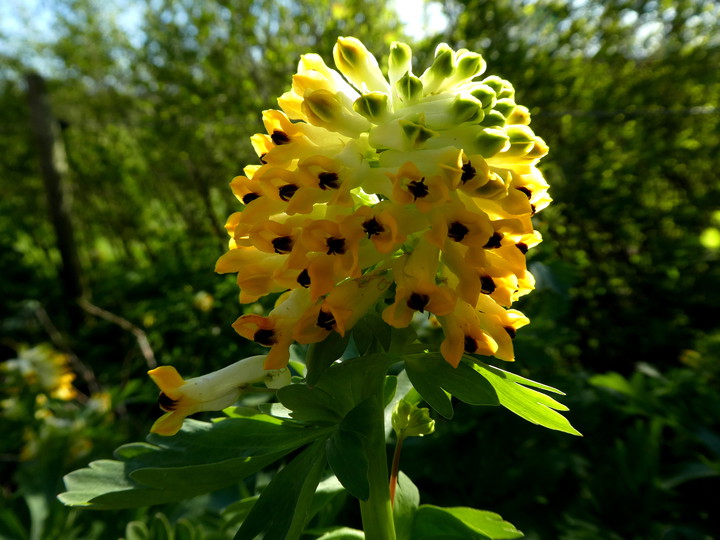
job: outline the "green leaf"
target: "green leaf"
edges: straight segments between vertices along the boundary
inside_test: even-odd
[[[89,467],[75,471],[65,477],[66,491],[58,496],[63,503],[72,506],[86,506],[97,509],[133,508],[176,501],[213,491],[232,484],[254,473],[292,451],[314,440],[329,434],[332,428],[303,427],[264,415],[257,414],[250,416],[229,418],[213,423],[186,420],[181,431],[173,437],[148,436],[149,443],[134,443],[120,447],[116,452],[117,460],[103,460],[92,462]]]
[[[248,497],[235,502],[226,507],[222,512],[222,517],[227,521],[229,528],[234,526],[239,527],[249,514],[252,508],[259,498],[259,495],[257,496]]]
[[[345,415],[340,425],[340,429],[354,432],[367,438],[375,427],[373,424],[373,408],[374,406],[372,398],[367,398],[359,403]]]
[[[564,395],[561,391],[549,386],[533,381],[486,364],[473,358],[475,370],[488,380],[496,391],[500,404],[516,414],[532,423],[556,430],[575,435],[582,435],[571,426],[568,420],[556,411],[568,411],[567,407],[548,396],[528,387],[534,387],[559,394]]]
[[[398,540],[413,540],[412,534],[414,517],[419,505],[420,499],[419,492],[417,488],[407,475],[400,471],[398,477],[393,509],[393,514],[396,533]]]
[[[387,406],[393,399],[397,390],[398,382],[397,376],[390,375],[385,377],[385,382],[383,392],[383,405]]]
[[[351,495],[361,500],[365,500],[369,497],[368,464],[366,441],[373,429],[372,420],[373,416],[372,411],[373,403],[371,397],[362,401],[346,414],[339,426],[337,431],[328,438],[326,449],[328,463],[338,479]]]
[[[277,395],[279,401],[286,407],[292,411],[290,414],[293,419],[311,422],[328,423],[338,423],[342,418],[343,406],[332,395],[320,388],[316,387],[311,388],[305,384],[292,384],[279,389]]]
[[[360,319],[353,328],[352,335],[359,355],[363,356],[369,353],[377,352],[376,349],[378,344],[385,352],[390,349],[392,327],[385,323],[379,315],[373,313],[365,316]]]
[[[355,432],[342,429],[339,429],[327,439],[326,446],[327,461],[334,474],[351,495],[361,500],[367,500],[369,496],[368,462],[361,436]]]
[[[313,495],[319,482],[324,466],[324,441],[315,441],[291,462],[278,472],[262,493],[235,536],[235,540],[253,540],[258,537],[294,540],[299,538],[309,518]]]
[[[347,493],[344,487],[334,475],[330,475],[319,483],[314,496],[310,514],[313,517],[322,511],[328,510],[330,506],[343,504]]]
[[[96,509],[110,509],[138,507],[164,503],[183,499],[184,495],[178,497],[175,493],[149,488],[131,480],[127,475],[126,464],[121,462],[109,460],[100,460],[90,463],[89,467],[74,471],[64,477],[65,485],[67,491],[58,495],[60,501],[69,506],[86,506]]]
[[[430,505],[421,505],[416,513],[413,528],[412,540],[503,540],[519,538],[525,536],[511,524],[505,521],[497,514],[465,507],[443,508]]]
[[[633,387],[629,380],[624,377],[620,374],[615,372],[609,372],[607,373],[594,375],[588,379],[589,383],[595,386],[612,390],[631,397],[635,392]]]
[[[308,347],[305,361],[307,366],[306,378],[309,386],[314,386],[318,381],[327,368],[329,368],[337,359],[341,358],[349,342],[350,334],[346,334],[344,337],[333,331],[327,338],[320,342],[312,344]]]
[[[439,386],[436,381],[430,377],[422,370],[415,371],[406,363],[406,371],[410,380],[415,388],[422,397],[424,401],[445,418],[450,419],[453,417],[454,413],[450,397],[450,395]]]
[[[417,339],[417,334],[411,326],[404,328],[400,328],[390,327],[390,343],[387,349],[390,352],[397,354],[405,354],[408,350],[408,346]]]
[[[343,417],[360,402],[374,394],[377,390],[376,385],[382,381],[389,366],[398,359],[393,356],[385,354],[374,354],[363,357],[359,357],[343,361],[334,365],[326,371],[322,378],[315,387],[323,390],[335,398],[340,416]]]
[[[407,375],[407,371],[403,369],[396,377],[396,388],[395,393],[391,400],[385,405],[384,416],[384,421],[386,438],[392,430],[392,417],[396,404],[402,399],[414,404],[419,403],[422,399],[419,393],[413,387]]]
[[[440,354],[433,353],[426,353],[405,356],[405,365],[408,376],[416,389],[427,403],[446,418],[451,418],[453,414],[452,405],[447,394],[448,393],[469,404],[476,405],[500,405],[496,392],[488,381],[471,367],[462,363],[455,369],[445,361]]]

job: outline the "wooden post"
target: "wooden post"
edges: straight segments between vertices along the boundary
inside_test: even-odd
[[[50,219],[55,232],[62,263],[59,274],[65,296],[74,303],[85,295],[85,291],[71,217],[71,198],[65,178],[68,170],[66,155],[62,139],[58,134],[59,124],[53,120],[43,77],[35,73],[26,75],[32,129],[37,149],[47,200]]]

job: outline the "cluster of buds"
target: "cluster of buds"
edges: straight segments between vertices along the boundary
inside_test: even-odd
[[[321,341],[334,331],[344,335],[365,313],[390,294],[381,316],[392,327],[406,327],[417,313],[429,313],[444,330],[441,353],[455,367],[465,351],[512,361],[512,337],[528,320],[518,311],[509,308],[514,300],[533,289],[534,279],[526,268],[526,251],[542,240],[531,224],[531,216],[550,202],[545,179],[535,166],[549,148],[529,127],[529,110],[515,103],[512,84],[496,76],[480,77],[487,66],[481,55],[464,49],[455,51],[443,43],[437,47],[432,65],[419,76],[413,75],[411,49],[401,42],[391,44],[387,79],[372,54],[354,37],[339,38],[333,52],[337,71],[328,67],[316,53],[302,56],[290,90],[278,98],[280,109],[262,112],[267,134],[255,134],[251,140],[261,164],[249,165],[230,185],[245,208],[229,217],[230,250],[217,261],[217,272],[237,274],[241,303],[251,303],[268,294],[281,293],[268,315],[244,314],[232,325],[240,335],[270,348],[264,367],[271,370],[286,366],[292,341],[307,344]]]

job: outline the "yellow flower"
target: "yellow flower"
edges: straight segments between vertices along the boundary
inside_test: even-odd
[[[242,335],[270,348],[264,367],[279,368],[287,364],[291,342],[314,343],[335,331],[344,334],[390,290],[395,298],[383,309],[383,320],[396,327],[407,326],[414,317],[430,314],[438,319],[445,335],[440,351],[455,366],[466,351],[513,361],[512,336],[528,320],[509,306],[533,288],[534,281],[526,266],[526,252],[541,240],[530,218],[549,204],[548,186],[536,165],[549,149],[531,130],[529,109],[515,103],[512,84],[496,76],[482,76],[487,64],[479,54],[440,44],[430,67],[418,76],[413,73],[411,47],[397,42],[391,46],[386,77],[374,56],[354,37],[340,37],[333,51],[336,71],[315,54],[302,55],[290,89],[277,100],[282,111],[269,110],[262,112],[267,134],[256,134],[251,140],[261,163],[246,166],[230,185],[244,208],[228,218],[229,250],[217,263],[217,272],[237,272],[241,303],[253,302],[270,293],[282,293],[268,315],[246,314],[232,325]]]
[[[257,382],[264,382],[268,388],[278,388],[290,383],[290,374],[287,369],[275,370],[265,370],[263,366],[265,359],[264,355],[247,358],[214,372],[198,377],[184,380],[173,366],[162,366],[147,372],[161,390],[158,400],[159,407],[166,413],[155,422],[150,431],[162,435],[171,436],[178,432],[182,425],[184,418],[197,412],[222,410],[236,402],[246,387]]]
[[[36,386],[37,390],[57,399],[68,400],[74,399],[78,393],[72,383],[75,379],[75,375],[70,369],[68,355],[58,352],[48,345],[40,345],[29,349],[21,349],[18,358],[7,361],[2,366],[4,370],[17,373],[24,378],[27,384],[32,387]]]

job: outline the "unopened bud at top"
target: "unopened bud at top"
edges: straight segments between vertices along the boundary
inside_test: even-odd
[[[358,39],[351,37],[339,37],[333,51],[333,56],[336,65],[343,75],[361,92],[374,91],[388,93],[389,86],[382,73],[375,58]]]
[[[405,438],[411,436],[422,436],[432,434],[435,429],[435,421],[430,417],[429,408],[420,408],[413,404],[403,399],[398,402],[393,411],[391,420],[393,428],[398,438]]]
[[[412,73],[412,52],[409,46],[401,42],[393,42],[390,48],[388,67],[388,73],[391,86],[407,73]]]

